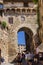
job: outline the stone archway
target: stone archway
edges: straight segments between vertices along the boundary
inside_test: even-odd
[[[26,27],[21,27],[18,31],[17,33],[21,31],[24,31],[25,32],[25,36],[26,46],[26,51],[31,51],[29,52],[33,51],[34,47],[33,49],[33,34],[32,30]]]

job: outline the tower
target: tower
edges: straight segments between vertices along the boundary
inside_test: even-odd
[[[36,12],[37,7],[36,6],[32,1],[33,0],[25,0],[27,1],[23,0],[17,0],[19,1],[15,0],[11,1],[5,0],[3,2],[3,9],[2,7],[3,11],[2,9],[3,13],[2,11],[2,17],[0,14],[0,21],[3,22],[3,21],[7,23],[5,24],[7,24],[5,29],[1,29],[0,27],[0,34],[1,38],[0,36],[0,42],[2,49],[2,55],[4,58],[6,63],[7,62],[11,62],[16,56],[18,52],[18,44],[17,33],[20,31],[25,31],[26,43],[28,45],[30,45],[30,49],[32,52],[34,45],[35,47],[34,41],[34,37],[37,33],[38,24],[37,23],[37,12],[36,14],[37,10]],[[0,24],[0,26],[1,26],[1,25]],[[29,43],[28,44],[28,42],[29,42]]]

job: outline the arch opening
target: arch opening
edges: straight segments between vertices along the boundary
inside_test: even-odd
[[[26,27],[23,27],[19,29],[17,33],[18,34],[18,44],[21,44],[22,45],[24,44],[26,46],[26,50],[25,51],[28,51],[31,52],[32,51],[32,48],[31,49],[32,41],[33,41],[33,32],[31,31],[32,30]],[[22,42],[20,40],[22,40]],[[19,41],[21,42],[19,43]],[[22,32],[23,32],[23,33]],[[19,34],[20,33],[20,34]],[[21,33],[22,33],[22,34]],[[21,36],[21,37],[20,37]],[[24,36],[24,37],[23,36]],[[19,50],[20,50],[20,49]]]

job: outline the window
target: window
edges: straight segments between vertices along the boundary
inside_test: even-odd
[[[7,21],[11,24],[13,24],[13,17],[9,17],[9,21]]]
[[[21,16],[21,21],[25,21],[25,17],[23,16]]]
[[[24,3],[24,7],[28,7],[28,3]]]

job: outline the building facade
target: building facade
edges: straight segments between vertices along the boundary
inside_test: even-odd
[[[39,34],[41,38],[42,44],[43,42],[43,0],[39,0],[39,5],[40,17],[40,25]]]
[[[25,31],[26,37],[26,42],[28,47],[31,47],[29,49],[32,51],[35,46],[34,36],[37,34],[37,30],[38,26],[37,21],[37,5],[36,5],[30,0],[31,1],[26,0],[26,3],[25,0],[21,1],[23,0],[19,1],[14,0],[13,2],[10,2],[6,0],[7,1],[3,0],[5,1],[1,0],[0,1],[0,22],[4,22],[3,21],[7,23],[5,24],[7,24],[5,29],[1,29],[1,23],[0,26],[0,44],[1,54],[2,56],[5,60],[5,62],[11,62],[16,56],[18,52],[18,44],[17,33],[20,31]]]
[[[18,52],[21,53],[25,52],[26,50],[26,45],[18,45]]]

